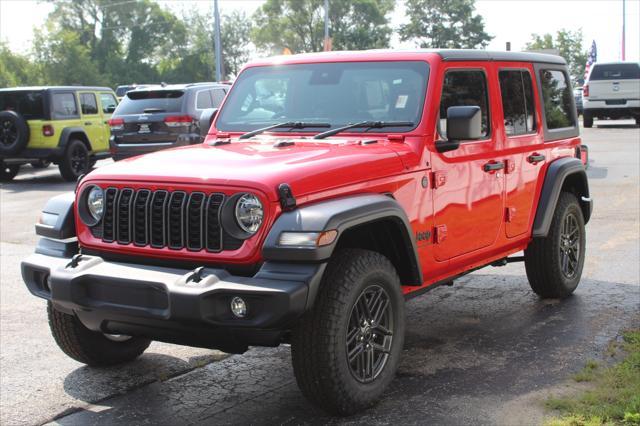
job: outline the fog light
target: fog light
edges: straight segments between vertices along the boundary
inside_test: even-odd
[[[247,313],[247,309],[245,301],[242,298],[238,297],[233,297],[231,301],[230,306],[232,312],[235,316],[239,318],[243,318],[245,317]]]

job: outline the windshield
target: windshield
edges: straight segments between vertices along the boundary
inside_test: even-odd
[[[636,63],[620,63],[616,64],[595,64],[589,79],[592,80],[615,80],[636,79],[640,79],[640,66]]]
[[[19,113],[27,120],[44,119],[44,112],[43,91],[2,91],[0,94],[0,111],[10,110]]]
[[[181,90],[136,90],[134,91],[129,91],[117,107],[114,115],[142,114],[153,110],[153,112],[181,112],[184,92]]]
[[[429,72],[428,63],[419,61],[403,61],[399,62],[355,62],[282,65],[249,68],[241,73],[228,96],[216,123],[216,127],[222,131],[249,131],[281,122],[309,122],[330,123],[332,128],[366,120],[381,121],[410,122],[417,126],[421,117]],[[366,130],[372,132],[406,132],[413,127],[398,126]],[[366,129],[358,128],[348,131],[361,132]],[[310,128],[305,130],[316,133],[318,129]]]

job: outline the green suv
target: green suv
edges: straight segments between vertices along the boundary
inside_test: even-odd
[[[108,121],[117,105],[117,99],[112,89],[104,87],[91,87],[74,86],[70,87],[33,87],[0,89],[0,181],[10,181],[16,176],[21,166],[28,163],[37,168],[46,167],[52,162],[58,165],[62,177],[68,181],[74,181],[89,170],[98,159],[110,156],[109,149],[110,131]]]

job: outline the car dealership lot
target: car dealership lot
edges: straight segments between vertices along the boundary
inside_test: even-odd
[[[629,121],[617,121],[582,131],[583,141],[589,146],[591,162],[588,174],[595,204],[593,218],[587,227],[588,249],[583,279],[574,296],[564,301],[540,301],[529,289],[522,264],[482,269],[457,281],[455,287],[440,287],[407,303],[408,330],[403,357],[396,379],[379,406],[345,421],[358,423],[425,423],[452,424],[471,423],[532,424],[540,417],[539,401],[591,358],[603,358],[609,340],[615,337],[620,329],[640,326],[639,251],[640,130]],[[46,323],[45,302],[29,295],[20,277],[19,261],[32,252],[36,239],[32,226],[47,198],[73,188],[73,184],[64,183],[54,167],[38,171],[25,167],[15,181],[0,188],[0,407],[2,424],[34,424],[54,420],[61,424],[168,424],[204,422],[220,424],[241,423],[340,423],[344,420],[330,418],[312,408],[298,391],[290,364],[288,347],[253,349],[243,355],[228,356],[216,351],[154,343],[139,360],[121,367],[92,370],[66,357],[56,346]]]

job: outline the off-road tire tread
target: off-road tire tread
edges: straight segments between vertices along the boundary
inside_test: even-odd
[[[69,155],[74,144],[80,144],[87,149],[87,167],[84,173],[87,173],[91,169],[89,157],[89,151],[81,140],[74,139],[70,140],[65,150],[63,158],[60,161],[58,166],[60,173],[64,180],[69,182],[73,182],[77,181],[78,177],[75,173],[71,168],[70,160]]]
[[[150,344],[151,340],[139,337],[135,337],[123,342],[116,342],[108,339],[100,333],[89,330],[75,316],[58,311],[49,302],[47,308],[50,329],[56,342],[65,354],[79,362],[96,367],[115,365],[133,360],[142,354]]]
[[[592,128],[593,126],[593,121],[594,119],[592,113],[585,111],[583,111],[583,126],[586,128]]]
[[[542,238],[534,238],[525,251],[525,269],[532,290],[542,298],[564,298],[572,294],[580,279],[584,258],[585,245],[584,240],[584,221],[582,211],[575,195],[569,192],[561,192],[555,209],[548,235]],[[570,208],[574,208],[583,237],[579,262],[580,266],[577,276],[573,281],[577,282],[574,286],[567,286],[557,258],[560,242],[558,235],[560,233],[564,214]]]
[[[341,385],[338,354],[335,350],[319,350],[319,348],[332,348],[343,342],[334,342],[340,334],[341,311],[350,308],[347,301],[359,276],[374,269],[384,271],[395,282],[401,299],[400,280],[394,267],[387,258],[376,252],[359,249],[344,249],[336,253],[327,268],[313,308],[303,316],[292,333],[292,361],[297,383],[304,396],[315,405],[334,415],[349,415],[375,404],[388,383],[384,383],[381,390],[368,393],[353,392]],[[403,333],[397,332],[395,338],[400,338],[402,346]],[[403,303],[400,308],[400,316],[404,318]],[[391,358],[387,363],[394,363]],[[372,399],[370,394],[377,394]],[[385,370],[391,366],[387,364]]]

